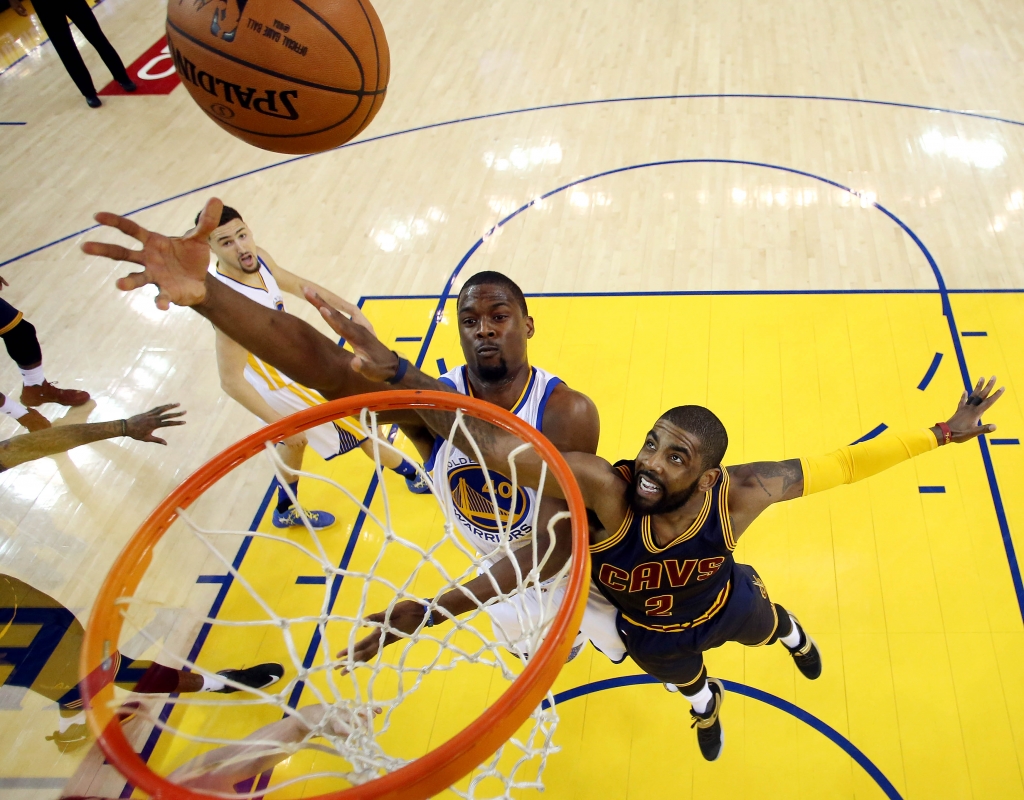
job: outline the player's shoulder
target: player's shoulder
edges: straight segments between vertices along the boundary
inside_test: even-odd
[[[595,402],[585,394],[571,388],[564,383],[559,383],[552,391],[547,401],[541,422],[543,432],[562,450],[574,450],[595,453],[600,430],[600,417]]]
[[[257,245],[255,249],[258,257],[269,270],[273,273],[279,266],[269,252]]]
[[[593,400],[583,393],[568,386],[563,381],[554,387],[549,396],[545,411],[545,417],[552,413],[561,420],[565,422],[574,422],[599,421],[599,415],[597,407]]]

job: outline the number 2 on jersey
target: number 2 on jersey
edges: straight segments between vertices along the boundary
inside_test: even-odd
[[[645,604],[645,607],[647,616],[670,616],[671,610],[673,603],[673,596],[669,594],[648,598]]]

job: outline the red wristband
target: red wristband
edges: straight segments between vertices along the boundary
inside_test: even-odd
[[[952,431],[946,422],[937,422],[936,425],[941,431],[943,438],[942,444],[945,445],[952,442]]]

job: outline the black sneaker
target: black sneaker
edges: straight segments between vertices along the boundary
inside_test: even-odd
[[[822,671],[822,661],[819,649],[815,642],[806,632],[795,616],[789,614],[790,618],[801,634],[800,644],[795,648],[790,648],[783,643],[791,655],[799,670],[807,679],[814,680],[820,676]]]
[[[724,735],[719,718],[722,705],[724,701],[724,688],[720,680],[708,678],[708,685],[713,695],[713,699],[707,711],[703,714],[698,714],[691,708],[691,716],[693,720],[691,728],[696,727],[699,747],[702,755],[707,761],[712,762],[718,759],[724,746]]]
[[[219,671],[217,674],[235,682],[254,689],[265,689],[280,680],[284,673],[283,665],[276,663],[264,663],[245,669],[230,669]],[[220,693],[233,693],[240,690],[226,684],[224,687],[216,691]]]

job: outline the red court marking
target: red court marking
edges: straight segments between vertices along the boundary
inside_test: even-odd
[[[173,60],[169,53],[165,35],[127,68],[128,73],[138,88],[136,95],[166,95],[179,85],[180,81],[175,71]],[[112,81],[98,93],[104,96],[119,96],[130,95],[116,81]]]

